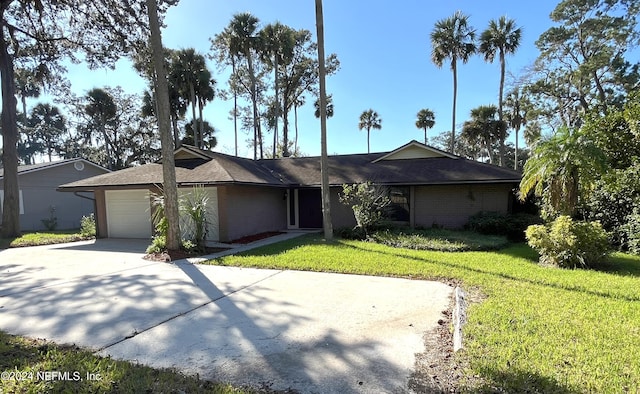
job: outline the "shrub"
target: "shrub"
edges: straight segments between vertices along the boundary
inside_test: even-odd
[[[362,228],[358,227],[353,228],[349,227],[344,227],[334,230],[334,233],[341,238],[345,239],[354,240],[366,240],[367,236]]]
[[[628,168],[621,170],[615,170],[595,183],[595,188],[587,203],[588,207],[587,217],[592,220],[597,220],[601,222],[604,229],[611,232],[612,242],[617,246],[624,248],[627,243],[627,232],[623,228],[629,216],[634,213],[634,208],[640,205],[640,164],[636,164]]]
[[[636,209],[635,213],[627,216],[626,222],[621,228],[622,233],[624,233],[626,240],[627,244],[626,245],[629,252],[635,254],[640,255],[640,211]]]
[[[56,210],[55,206],[49,206],[49,214],[50,212],[49,218],[43,219],[41,221],[43,225],[47,231],[52,231],[56,230],[58,223],[56,213],[55,215]]]
[[[96,236],[96,225],[95,218],[92,212],[90,215],[82,217],[80,223],[80,233],[82,237],[87,237],[87,238]]]
[[[539,216],[525,213],[521,213],[510,215],[506,215],[495,212],[480,212],[470,218],[466,226],[467,229],[488,235],[501,235],[506,236],[511,242],[521,242],[525,241],[525,231],[530,225],[541,224],[542,220]]]
[[[210,208],[208,208],[209,202],[209,197],[205,188],[201,186],[194,186],[190,192],[181,198],[179,202],[181,214],[188,218],[188,221],[181,223],[184,226],[189,228],[193,243],[198,250],[203,251],[205,248],[205,244],[207,235],[208,217]]]
[[[388,198],[389,193],[387,189],[376,185],[370,182],[365,183],[349,185],[344,184],[342,193],[339,197],[341,203],[350,207],[353,211],[357,223],[357,227],[362,228],[366,234],[374,227],[380,224],[383,218],[384,210],[392,201]]]
[[[603,260],[608,254],[610,250],[607,233],[603,229],[599,222],[582,222],[574,221],[568,216],[561,216],[548,225],[530,225],[526,231],[526,237],[530,246],[540,254],[540,262],[566,268],[589,267]]]
[[[152,242],[147,248],[146,251],[147,254],[160,253],[164,252],[166,249],[166,236],[164,235],[157,235],[153,237]]]

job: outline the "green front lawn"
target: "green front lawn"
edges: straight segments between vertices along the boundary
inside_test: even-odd
[[[524,244],[512,245],[497,251],[453,252],[420,251],[396,248],[367,242],[338,240],[327,245],[316,234],[253,250],[238,256],[228,256],[209,263],[222,265],[318,271],[442,280],[460,283],[482,302],[473,302],[468,311],[468,321],[464,328],[465,350],[458,353],[457,362],[466,366],[461,388],[493,392],[559,392],[564,393],[583,392],[606,393],[639,392],[640,385],[640,257],[617,254],[597,270],[565,270],[538,266],[536,253]]]
[[[45,245],[72,242],[89,239],[91,238],[84,237],[77,231],[73,230],[69,231],[41,232],[25,233],[20,237],[14,238],[0,238],[0,249],[5,249],[11,247],[20,247]]]
[[[89,351],[72,346],[62,346],[40,340],[28,339],[6,334],[0,330],[0,371],[2,375],[0,382],[0,393],[208,393],[227,394],[252,392],[240,390],[225,384],[218,384],[201,380],[169,370],[159,370],[136,364],[96,356]],[[67,374],[53,377],[52,372]]]

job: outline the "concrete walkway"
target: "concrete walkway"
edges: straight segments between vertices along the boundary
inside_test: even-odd
[[[100,240],[53,246],[0,250],[0,329],[13,333],[95,348],[102,355],[139,362],[156,367],[170,367],[208,379],[251,385],[269,384],[274,389],[294,389],[304,393],[408,392],[407,385],[417,354],[424,351],[424,334],[435,328],[443,310],[447,310],[452,290],[448,285],[435,282],[336,274],[238,268],[192,264],[184,260],[171,264],[142,260],[147,241]]]

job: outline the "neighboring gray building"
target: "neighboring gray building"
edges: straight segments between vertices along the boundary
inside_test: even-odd
[[[343,185],[371,181],[388,187],[394,204],[395,220],[413,227],[438,225],[454,228],[463,226],[471,215],[484,211],[509,212],[514,198],[513,189],[520,183],[521,173],[511,170],[462,158],[414,141],[391,152],[329,156],[329,179],[331,186],[331,208],[334,227],[356,225],[352,210],[341,204],[338,197]],[[181,195],[188,192],[193,185],[204,186],[209,195],[210,212],[208,240],[225,242],[261,232],[301,228],[320,228],[322,224],[320,185],[320,161],[318,157],[310,157],[252,160],[199,149],[184,145],[175,151],[176,178]],[[98,237],[147,238],[152,235],[150,193],[159,191],[158,186],[162,184],[162,165],[155,163],[122,170],[79,181],[61,185],[59,189],[65,191],[89,191],[95,193],[97,209]]]
[[[50,219],[52,209],[54,209],[53,215],[57,218],[57,229],[62,230],[79,228],[81,217],[95,212],[94,196],[92,192],[64,193],[56,190],[59,185],[111,172],[109,170],[84,159],[68,159],[58,161],[38,164],[18,166],[18,176],[20,204],[20,222],[22,231],[28,231],[45,230],[42,220]],[[4,198],[3,181],[4,171],[0,167],[0,226],[2,222],[3,196]]]

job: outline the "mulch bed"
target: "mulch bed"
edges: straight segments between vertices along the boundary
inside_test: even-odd
[[[235,244],[246,244],[259,240],[272,237],[277,235],[284,234],[283,232],[271,231],[273,232],[265,232],[247,236],[231,241],[230,243]]]
[[[202,256],[228,250],[228,248],[212,247],[207,247],[203,253],[194,253],[181,250],[175,250],[158,253],[147,254],[144,259],[152,261],[168,262],[182,259]],[[247,244],[259,240],[282,234],[284,232],[265,232],[243,237],[229,242],[232,244]]]

